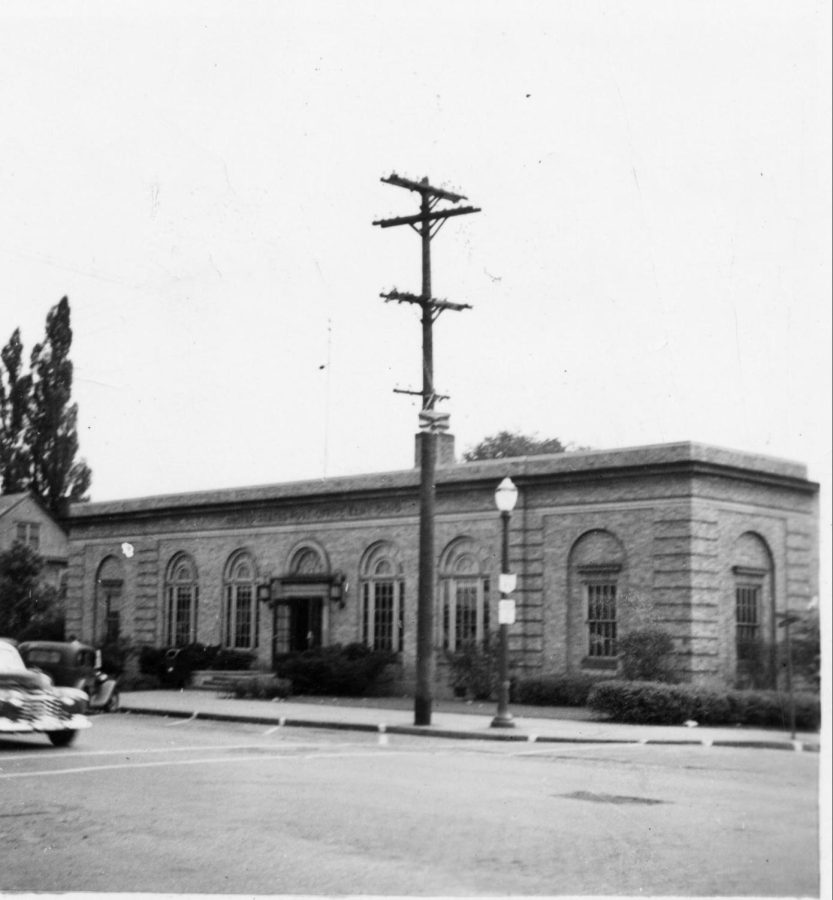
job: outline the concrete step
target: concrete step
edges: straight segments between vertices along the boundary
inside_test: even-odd
[[[247,670],[196,670],[192,673],[190,687],[194,689],[215,691],[232,689],[235,683],[255,676],[260,673]]]

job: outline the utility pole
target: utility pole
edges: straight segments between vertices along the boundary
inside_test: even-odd
[[[460,311],[472,307],[433,298],[431,294],[430,242],[448,218],[481,211],[471,206],[436,208],[441,200],[456,204],[468,198],[430,185],[427,177],[418,182],[403,178],[394,173],[380,181],[420,194],[420,210],[418,214],[372,222],[382,228],[409,225],[421,238],[422,262],[422,288],[420,296],[395,290],[380,295],[387,302],[410,303],[421,307],[422,341],[422,391],[395,391],[421,397],[420,427],[422,431],[420,462],[419,580],[418,585],[416,682],[414,716],[414,725],[430,725],[434,672],[434,630],[435,564],[434,541],[436,433],[446,428],[448,416],[435,411],[435,402],[448,396],[436,394],[434,383],[433,356],[433,323],[444,310]]]

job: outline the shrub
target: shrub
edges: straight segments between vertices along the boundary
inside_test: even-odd
[[[455,651],[446,651],[445,658],[449,666],[450,684],[456,696],[469,697],[476,700],[489,700],[498,686],[499,672],[497,638],[487,643],[467,642]]]
[[[595,711],[603,713],[616,721],[641,724],[681,724],[689,719],[704,725],[719,725],[732,724],[787,728],[790,717],[789,697],[784,693],[772,691],[724,691],[687,685],[673,685],[651,682],[608,681],[599,683],[592,689],[588,698],[588,706]],[[796,694],[794,698],[796,715],[796,727],[816,731],[820,722],[820,706],[818,696],[813,694]]]
[[[742,724],[786,727],[790,720],[790,704],[789,697],[785,692],[767,691],[731,691],[728,696],[732,719]],[[815,731],[820,725],[821,715],[818,695],[806,692],[796,692],[794,696],[796,727]]]
[[[612,680],[599,683],[591,691],[588,697],[588,704],[592,710],[605,713],[615,720],[626,722],[644,724],[679,723],[690,717],[683,688],[650,682]]]
[[[732,707],[729,694],[723,690],[708,688],[687,688],[692,705],[688,709],[688,718],[704,725],[733,724],[741,724],[732,718]]]
[[[107,641],[101,645],[101,669],[110,676],[121,676],[125,671],[131,659],[135,657],[136,650],[130,638],[124,637],[118,637]]]
[[[753,690],[773,688],[775,679],[775,673],[773,667],[775,656],[775,648],[770,644],[760,641],[740,641],[736,643],[737,665],[737,672],[735,680],[735,687],[740,690]]]
[[[287,679],[265,674],[263,675],[255,675],[245,678],[235,679],[231,689],[233,696],[239,699],[273,699],[277,698],[284,699],[291,695],[291,682]]]
[[[362,644],[354,643],[343,646],[338,644],[284,655],[276,659],[276,675],[291,681],[293,694],[349,696],[362,696],[387,666],[395,660],[395,654],[374,650]]]
[[[123,691],[140,691],[157,690],[162,686],[160,680],[157,676],[139,673],[138,674],[121,676],[118,681],[119,689]]]
[[[140,648],[139,655],[139,670],[141,674],[158,676],[164,665],[164,661],[166,648],[158,648],[145,645]]]
[[[784,629],[778,629],[779,639],[775,645],[761,641],[740,642],[736,645],[738,668],[735,687],[739,689],[749,690],[766,689],[785,685],[788,665],[787,650]],[[817,692],[820,685],[820,669],[821,659],[819,614],[817,610],[810,610],[799,615],[792,625],[790,650],[793,684],[797,688]]]
[[[599,682],[590,675],[576,674],[548,674],[519,679],[513,683],[512,698],[514,703],[545,706],[585,706],[591,689]]]
[[[620,658],[622,677],[628,680],[669,682],[675,680],[669,659],[674,647],[670,635],[660,629],[644,628],[627,633],[618,640],[617,647]]]

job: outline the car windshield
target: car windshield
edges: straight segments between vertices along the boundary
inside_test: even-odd
[[[16,648],[4,641],[0,641],[0,674],[25,672],[26,668]]]

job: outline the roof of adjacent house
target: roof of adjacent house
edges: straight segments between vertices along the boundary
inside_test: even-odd
[[[31,496],[28,492],[21,492],[23,493],[5,494],[0,496],[0,517],[5,515],[27,498]]]
[[[10,513],[26,501],[28,501],[36,507],[44,517],[50,520],[58,530],[64,531],[64,525],[44,506],[33,492],[28,491],[0,495],[0,519]],[[44,557],[47,559],[58,559],[63,557]]]
[[[509,475],[521,484],[547,480],[591,479],[611,474],[648,474],[681,469],[779,484],[816,492],[818,485],[807,480],[806,465],[786,460],[690,442],[664,444],[609,450],[570,451],[557,454],[498,459],[437,466],[436,477],[437,488],[490,483]],[[194,508],[317,498],[354,493],[376,494],[394,490],[416,489],[420,480],[419,468],[405,470],[241,487],[76,504],[71,507],[69,518],[79,520],[91,517]]]

